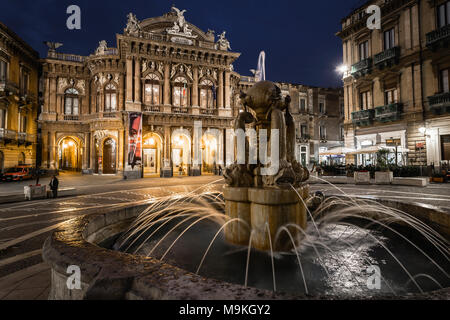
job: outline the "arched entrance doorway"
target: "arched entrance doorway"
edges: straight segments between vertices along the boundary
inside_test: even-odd
[[[202,174],[216,174],[218,169],[217,163],[218,159],[218,142],[217,138],[213,135],[209,134],[205,134],[202,139]]]
[[[75,171],[80,171],[81,158],[79,145],[76,138],[70,137],[66,137],[60,140],[58,147],[58,162],[60,170]]]
[[[189,166],[191,154],[191,140],[187,135],[183,134],[176,134],[172,136],[172,151],[173,173],[174,176],[183,175],[189,175]]]
[[[161,137],[157,134],[153,133],[149,133],[144,136],[143,143],[143,157],[144,173],[144,177],[149,177],[154,175],[159,174],[161,167],[161,159],[162,141]]]
[[[108,138],[104,141],[103,146],[103,162],[102,160],[103,168],[103,174],[115,174],[116,172],[116,144],[115,140],[111,138]]]

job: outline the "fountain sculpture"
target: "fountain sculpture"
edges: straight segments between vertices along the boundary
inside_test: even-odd
[[[236,223],[230,224],[225,230],[226,239],[230,242],[235,244],[248,245],[250,238],[252,247],[261,250],[282,250],[284,241],[275,241],[276,232],[281,226],[291,223],[306,229],[307,215],[306,201],[309,196],[309,187],[303,183],[309,179],[309,171],[300,165],[295,158],[295,125],[289,109],[290,97],[282,98],[280,87],[269,81],[260,81],[245,93],[241,93],[241,97],[245,110],[239,114],[235,121],[234,128],[235,132],[239,130],[254,129],[260,140],[257,144],[256,151],[261,156],[257,161],[251,161],[251,156],[249,150],[253,139],[246,138],[245,149],[245,163],[234,163],[226,168],[224,176],[227,185],[224,189],[225,207],[226,215],[233,219],[239,219]],[[261,143],[261,138],[266,132],[270,132],[268,146],[279,145],[279,157],[275,159],[277,152],[268,147],[270,154],[268,162],[260,158],[266,151],[261,149],[267,147]],[[292,234],[298,234],[297,230],[292,230]],[[273,166],[276,161],[278,166]]]

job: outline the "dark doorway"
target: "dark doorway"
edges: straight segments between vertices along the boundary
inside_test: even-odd
[[[442,136],[441,137],[441,142],[442,158],[443,162],[445,160],[449,161],[450,159],[450,135],[444,135]]]
[[[115,174],[116,172],[116,144],[114,140],[110,138],[109,138],[104,142],[103,151],[103,174]]]

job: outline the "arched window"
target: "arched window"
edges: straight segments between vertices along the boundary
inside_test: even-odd
[[[213,82],[209,80],[206,79],[200,82],[200,107],[205,108],[214,108],[214,90],[215,90]]]
[[[110,83],[106,85],[105,90],[105,106],[104,111],[109,112],[118,110],[117,109],[117,90],[115,85],[111,83]]]
[[[159,105],[160,103],[160,79],[156,74],[150,73],[152,74],[147,75],[144,86],[145,94],[144,103],[147,105]]]
[[[188,105],[188,93],[187,80],[183,77],[177,77],[174,82],[173,91],[173,104],[174,106],[183,107],[187,107]]]
[[[64,113],[67,115],[78,115],[79,113],[79,95],[78,91],[74,88],[70,88],[65,91],[65,108]]]

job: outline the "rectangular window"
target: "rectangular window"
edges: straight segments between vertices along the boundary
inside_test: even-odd
[[[445,70],[441,70],[440,74],[441,86],[441,91],[446,93],[450,91],[449,88],[449,69],[443,69]]]
[[[344,140],[344,128],[341,124],[340,129],[340,140]]]
[[[365,91],[367,92],[362,92],[360,95],[360,110],[365,110],[370,109],[372,108],[371,93],[370,91]]]
[[[0,109],[0,128],[5,129],[6,129],[6,109]]]
[[[27,125],[27,116],[25,115],[20,115],[20,119],[19,132],[24,133],[26,133]]]
[[[307,134],[307,125],[301,125],[300,129],[301,131],[301,136],[302,138],[306,138]]]
[[[2,60],[0,60],[0,81],[6,81],[7,79],[7,67],[8,65],[6,61]]]
[[[306,112],[306,100],[304,99],[300,99],[300,112]]]
[[[29,71],[24,68],[22,68],[21,71],[20,83],[20,87],[21,95],[25,95],[28,93],[29,83]]]
[[[438,25],[439,28],[445,27],[445,26],[450,24],[450,1],[447,1],[447,2],[439,6],[438,7],[437,11]]]
[[[324,126],[320,126],[319,129],[320,140],[326,140],[326,127]]]
[[[325,108],[325,104],[324,102],[320,102],[319,105],[319,113],[321,114],[325,114],[326,110]]]
[[[343,117],[345,116],[345,106],[343,101],[341,101],[340,104],[340,116]]]
[[[368,41],[366,41],[359,44],[359,51],[360,61],[361,61],[368,58],[369,56],[369,45]]]
[[[387,50],[392,48],[395,47],[395,37],[394,28],[384,32],[384,50]]]
[[[397,88],[393,89],[392,89],[385,91],[385,102],[388,106],[388,104],[398,103],[398,92]]]

